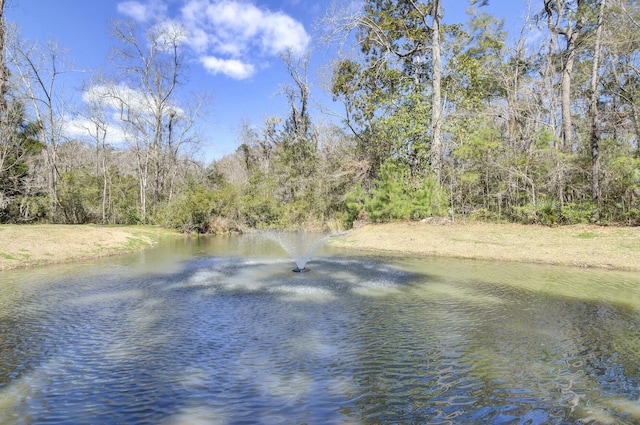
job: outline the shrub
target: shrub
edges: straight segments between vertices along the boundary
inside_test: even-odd
[[[277,181],[273,178],[261,172],[255,172],[251,177],[242,194],[239,201],[239,216],[242,223],[251,228],[273,228],[281,225],[283,215],[282,206],[276,199],[274,195],[278,186]]]
[[[412,203],[411,219],[416,220],[434,216],[445,216],[448,208],[448,197],[446,192],[442,187],[438,185],[434,177],[430,176],[423,180],[421,185],[417,189],[411,199]]]
[[[584,224],[589,223],[592,219],[593,214],[595,205],[590,201],[586,201],[588,202],[570,203],[565,205],[561,207],[561,216],[564,222],[571,224]]]
[[[341,219],[344,225],[348,228],[352,227],[353,223],[357,220],[368,219],[365,209],[365,203],[368,196],[359,181],[354,188],[345,196],[345,212]]]
[[[532,224],[537,222],[537,215],[535,206],[530,203],[525,204],[527,205],[520,206],[516,206],[512,207],[509,215],[510,219],[518,223],[527,224]]]
[[[159,211],[156,216],[158,222],[164,226],[176,229],[186,233],[196,232],[199,233],[208,233],[213,210],[213,196],[212,192],[207,191],[203,186],[194,182],[189,182],[183,190],[174,200]]]
[[[514,206],[509,214],[511,219],[516,222],[527,224],[539,224],[551,226],[555,226],[560,222],[562,217],[561,210],[558,206],[558,202],[552,198],[541,198],[536,205],[529,203],[523,206]]]
[[[388,161],[380,168],[380,176],[374,183],[376,188],[372,190],[370,196],[365,203],[365,208],[371,220],[375,222],[380,222],[396,220],[409,219],[411,207],[407,194],[407,183],[404,169],[393,161]]]
[[[552,225],[557,225],[560,217],[560,209],[556,200],[552,198],[541,198],[536,206],[536,210],[537,222],[540,224],[554,226]]]
[[[95,220],[95,213],[98,209],[100,198],[96,183],[96,179],[89,174],[86,170],[82,169],[73,172],[61,173],[58,190],[58,205],[64,217],[64,222],[71,224],[84,224]]]
[[[436,180],[430,176],[411,184],[407,176],[406,169],[392,161],[387,161],[381,168],[379,180],[374,181],[376,188],[371,191],[370,197],[366,199],[364,204],[366,213],[370,219],[377,222],[397,220],[416,220],[428,217],[442,215],[446,213],[448,206],[448,198],[445,190],[437,184]]]

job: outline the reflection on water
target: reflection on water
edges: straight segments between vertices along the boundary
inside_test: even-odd
[[[150,423],[155,424],[410,424],[640,424],[640,290],[637,276],[631,273],[454,260],[364,256],[322,250],[312,262],[312,271],[304,274],[291,273],[291,259],[269,241],[249,236],[234,238],[204,238],[176,243],[137,255],[79,264],[0,274],[0,424]]]

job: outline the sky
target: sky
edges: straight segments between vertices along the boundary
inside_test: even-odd
[[[319,118],[323,110],[339,111],[341,106],[332,104],[331,96],[321,87],[334,52],[320,42],[322,27],[318,24],[332,4],[347,5],[350,1],[330,0],[6,0],[5,18],[17,26],[21,38],[43,45],[53,40],[65,53],[66,60],[75,71],[69,86],[77,93],[68,95],[82,103],[82,87],[95,71],[109,72],[109,54],[117,42],[111,35],[112,23],[122,19],[132,20],[141,25],[177,24],[187,29],[185,42],[187,82],[186,90],[192,93],[207,93],[212,100],[197,126],[204,140],[201,160],[208,162],[233,152],[239,146],[238,135],[242,122],[260,127],[268,116],[287,116],[287,100],[281,93],[281,86],[291,82],[280,56],[287,48],[297,55],[311,54],[309,77],[313,112]],[[513,33],[519,31],[527,11],[527,0],[491,0],[485,11],[506,20],[506,29]],[[465,10],[469,7],[468,0],[444,0],[445,22],[466,22]]]

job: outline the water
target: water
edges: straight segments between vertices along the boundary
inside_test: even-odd
[[[640,424],[640,290],[636,273],[468,261],[374,256],[320,249],[310,261],[310,273],[291,273],[291,259],[259,236],[180,241],[140,254],[84,263],[0,274],[0,424],[388,424]]]
[[[295,272],[306,272],[310,270],[305,266],[311,259],[313,255],[332,235],[330,234],[305,232],[301,231],[297,232],[277,231],[265,231],[261,234],[278,243],[280,246],[291,258],[295,262],[296,266],[293,270]]]

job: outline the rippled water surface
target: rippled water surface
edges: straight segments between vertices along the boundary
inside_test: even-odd
[[[0,424],[62,423],[67,424],[358,424],[640,424],[640,292],[638,276],[632,273],[455,260],[384,257],[333,251],[325,247],[308,263],[309,273],[291,273],[292,259],[279,247],[257,235],[223,239],[209,238],[177,242],[140,254],[92,262],[0,274]]]

